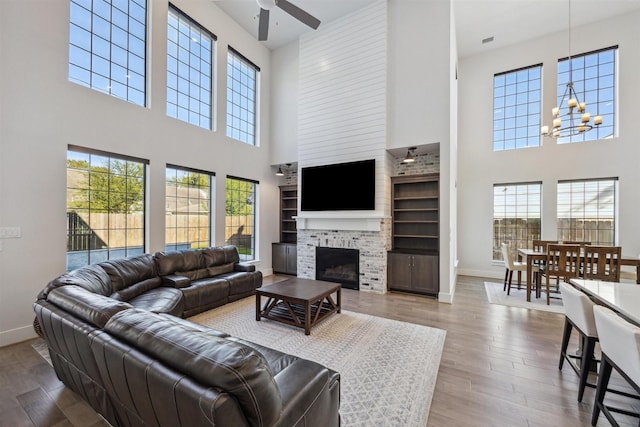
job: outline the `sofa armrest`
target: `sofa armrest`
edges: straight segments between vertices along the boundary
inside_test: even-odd
[[[172,287],[177,288],[182,288],[187,287],[191,284],[191,280],[187,277],[178,275],[168,275],[166,276],[162,276],[162,286]]]
[[[255,265],[249,263],[245,263],[241,262],[239,263],[235,263],[234,266],[234,271],[243,272],[251,272],[255,271]]]
[[[281,394],[283,407],[280,417],[275,426],[287,426],[298,425],[327,427],[340,425],[339,414],[340,377],[338,373],[322,366],[315,362],[303,359],[298,359],[274,377]],[[305,422],[300,423],[304,418]]]

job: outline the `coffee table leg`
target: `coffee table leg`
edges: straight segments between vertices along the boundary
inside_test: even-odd
[[[261,298],[260,294],[256,293],[256,321],[260,321],[261,319]]]
[[[341,311],[341,288],[338,288],[337,293],[337,313],[340,313]]]
[[[310,335],[310,330],[311,324],[310,326],[311,318],[311,303],[310,301],[306,301],[305,306],[305,316],[304,323],[305,335]]]

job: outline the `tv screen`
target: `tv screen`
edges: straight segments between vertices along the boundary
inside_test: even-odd
[[[375,210],[375,159],[368,160],[302,168],[301,173],[301,211],[333,211],[356,210]]]

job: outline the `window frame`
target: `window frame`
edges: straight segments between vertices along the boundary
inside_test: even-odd
[[[619,217],[618,207],[619,199],[619,177],[606,177],[604,178],[593,178],[583,179],[561,180],[557,181],[557,198],[556,207],[557,211],[556,215],[557,219],[557,237],[559,241],[587,241],[594,245],[616,245],[618,238],[617,234]],[[584,199],[588,196],[584,195],[587,191],[583,188],[582,192],[576,192],[572,190],[569,192],[561,191],[561,185],[571,184],[572,188],[575,184],[581,184],[584,186],[589,183],[605,184],[610,181],[612,185],[612,193],[613,201],[609,203],[613,217],[611,230],[610,230],[612,241],[600,240],[600,231],[606,232],[606,229],[599,229],[600,222],[608,218],[600,214],[601,207],[604,203],[597,199],[597,204],[596,229],[591,231],[586,228],[587,219]],[[571,200],[574,194],[582,194],[583,203],[579,205],[571,203],[561,203],[560,199],[562,194],[569,194]],[[582,221],[582,227],[575,227],[570,224],[569,227],[561,227],[561,221],[566,218],[571,222],[571,220]],[[571,214],[567,217],[562,216],[560,211],[564,205],[569,207],[565,210]],[[583,216],[572,216],[578,209],[582,210]],[[594,239],[591,233],[594,231],[597,238]],[[568,230],[568,233],[564,234],[563,230]],[[598,189],[599,197],[601,193]]]
[[[557,144],[564,144],[586,142],[617,137],[617,130],[618,74],[617,68],[619,49],[618,45],[603,48],[558,59],[557,66],[557,98],[556,105],[559,105],[567,88],[567,84],[570,79],[580,102],[586,102],[586,112],[590,112],[592,123],[594,117],[600,114],[603,118],[603,123],[598,126],[594,126],[592,130],[574,135],[557,138]],[[600,73],[600,65],[612,63],[612,71],[607,74]],[[609,62],[600,62],[601,56],[610,52],[613,60]],[[592,80],[588,84],[598,84],[595,88],[587,90],[584,83],[588,80]],[[602,111],[607,103],[611,103],[611,111]],[[587,62],[592,61],[597,55],[597,63],[586,66]],[[608,91],[613,99],[606,99]],[[609,80],[611,86],[605,86]],[[598,100],[593,103],[594,97]],[[605,130],[610,129],[610,134]],[[601,101],[601,97],[606,97]]]
[[[92,1],[89,10],[83,5],[88,2],[81,0],[70,0],[68,77],[69,81],[115,97],[143,107],[147,106],[147,37],[148,6],[146,0],[126,0],[127,11],[121,10],[118,5],[99,0]]]
[[[257,259],[257,240],[258,235],[257,230],[258,199],[259,181],[228,175],[227,174],[225,182],[225,241],[237,247],[241,261],[253,261]],[[238,237],[242,236],[242,232],[247,225],[246,220],[247,214],[241,215],[230,215],[229,211],[235,200],[234,196],[241,196],[243,193],[245,202],[251,199],[245,195],[250,194],[252,198],[252,203],[245,203],[251,206],[251,236],[249,240],[250,244],[249,246],[238,244],[239,241],[245,241],[247,240],[238,238],[234,241],[234,236],[239,235]],[[230,181],[242,183],[251,184],[251,192],[239,191],[235,194],[235,188],[229,188]],[[242,224],[238,221],[228,220],[234,217],[246,217]],[[246,253],[245,249],[249,249],[251,253]],[[233,233],[237,231],[240,233]]]
[[[542,117],[542,68],[544,64],[540,63],[516,69],[494,74],[493,91],[493,131],[492,140],[494,152],[536,147],[541,146],[541,136],[540,132]],[[524,124],[518,122],[525,120]],[[527,74],[526,80],[523,73]]]
[[[185,249],[193,249],[197,248],[210,247],[212,240],[213,218],[212,214],[214,205],[213,196],[213,186],[215,178],[215,173],[171,164],[166,164],[165,170],[165,251],[175,251]],[[206,225],[206,240],[191,240],[191,230],[195,229],[197,235],[200,235],[203,227],[199,225],[191,227],[191,189],[194,188],[202,190],[203,185],[197,184],[186,184],[187,192],[187,197],[179,197],[177,190],[180,185],[176,185],[176,192],[173,196],[169,194],[170,183],[168,175],[170,171],[175,171],[176,184],[178,184],[178,177],[179,173],[186,173],[187,178],[192,174],[200,176],[206,176],[207,180],[206,190],[207,198],[204,199],[193,197],[199,204],[205,199],[208,203]],[[187,227],[178,227],[177,221],[178,211],[178,199],[187,199]],[[185,228],[187,233],[188,241],[178,243],[178,229]],[[175,229],[175,242],[170,245],[168,235],[171,229]],[[175,199],[176,210],[169,212],[170,198]],[[175,226],[170,227],[168,222],[169,214],[177,220]]]
[[[500,183],[493,185],[493,248],[492,261],[502,261],[501,243],[505,242],[509,243],[509,247],[515,257],[519,248],[526,248],[530,247],[533,240],[540,239],[542,228],[542,192],[543,190],[542,181],[532,181],[528,182]],[[512,219],[518,219],[522,221],[526,221],[526,225],[524,229],[526,240],[522,238],[522,227],[507,224],[507,220],[510,212],[514,213]],[[515,194],[510,195],[504,194],[504,203],[498,205],[496,199],[497,193],[500,188],[505,188],[500,192],[506,192],[510,188],[514,188]],[[524,194],[526,198],[526,202],[522,208],[518,203],[519,191],[527,190]],[[538,226],[537,232],[528,228],[532,220],[537,220]],[[508,227],[514,228],[515,237],[506,239]],[[538,200],[530,201],[530,195],[538,194]],[[497,215],[497,207],[503,207],[502,216]],[[520,217],[517,215],[524,209],[526,210],[526,217]],[[511,197],[516,203],[507,204],[507,197]],[[534,186],[538,186],[538,192],[532,191]],[[499,227],[499,220],[505,222]],[[529,207],[535,207],[531,211]]]
[[[67,218],[67,270],[70,270],[110,259],[138,255],[146,253],[146,240],[147,190],[146,192],[148,160],[119,154],[72,145],[68,145],[67,154],[67,200],[66,204]],[[111,204],[112,194],[120,197],[120,202],[124,197],[125,203],[141,203],[142,209],[125,212],[125,228],[117,227],[118,218],[113,216],[120,213]],[[107,183],[107,205],[100,207],[98,195],[105,192],[92,186],[101,174]],[[88,241],[81,244],[88,247],[85,249],[72,251],[72,234],[82,238],[82,234],[72,233],[71,228],[86,232]],[[86,172],[86,186],[70,186],[69,177],[70,171]],[[88,156],[86,168],[70,167],[71,153],[82,156]],[[86,208],[70,206],[70,195],[73,200],[73,193],[82,196],[83,192],[87,204]],[[106,173],[96,169],[100,167],[99,163],[93,164],[91,156],[106,158],[108,164]],[[141,231],[140,240],[141,245],[128,245],[130,238],[129,234],[131,230]],[[86,253],[86,262],[78,262],[70,263],[70,252]],[[106,215],[107,218],[102,220],[103,228],[91,227],[92,215]],[[125,174],[113,174],[112,162],[125,162]],[[133,213],[142,213],[138,221],[141,225],[137,227],[129,227],[129,216]],[[125,178],[125,192],[118,191],[111,186],[117,182],[114,177]],[[117,233],[124,231],[125,246],[112,247],[112,238],[118,237],[121,241],[124,237]],[[129,162],[141,168],[141,175],[129,175]],[[139,188],[139,193],[128,192],[132,185]],[[78,215],[78,211],[84,211],[88,223]],[[102,238],[94,230],[102,230]],[[101,249],[91,246],[102,245]],[[71,218],[69,214],[72,212],[76,213]],[[81,227],[76,227],[79,222]]]
[[[259,88],[260,68],[231,46],[228,46],[227,59],[227,86],[226,91],[227,95],[226,108],[226,136],[233,139],[255,146],[259,146],[259,127],[258,123],[259,117],[258,111],[259,99]],[[232,67],[236,63],[243,68],[238,71],[242,74],[240,80],[233,78],[233,69],[238,69],[238,67]],[[247,82],[243,82],[243,77],[249,78],[249,70],[252,70],[253,88]],[[244,88],[248,94],[251,91],[253,99],[248,98],[241,93]],[[241,127],[243,122],[248,126],[245,132]],[[247,113],[244,119],[241,113]],[[244,101],[247,106],[242,106]]]
[[[211,32],[171,3],[169,3],[167,19],[167,82],[166,115],[208,130],[214,130],[215,118],[214,104],[215,94],[215,56],[217,36]],[[189,34],[185,34],[181,29],[183,25],[188,25]],[[210,47],[208,51],[209,57],[202,59],[207,52],[205,41]],[[208,66],[208,76],[202,68],[203,63]],[[177,23],[177,27],[172,26],[172,16]],[[199,49],[191,48],[194,43],[198,43]],[[174,31],[176,40],[172,40],[171,35]],[[180,106],[182,102],[187,102],[187,107]],[[206,80],[207,84],[202,83]]]

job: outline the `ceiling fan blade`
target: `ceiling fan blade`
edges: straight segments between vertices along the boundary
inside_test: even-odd
[[[260,8],[259,22],[258,39],[260,41],[266,41],[268,37],[269,21],[269,10]]]
[[[287,13],[313,29],[317,29],[321,21],[311,15],[293,4],[286,0],[277,0],[276,5]]]

